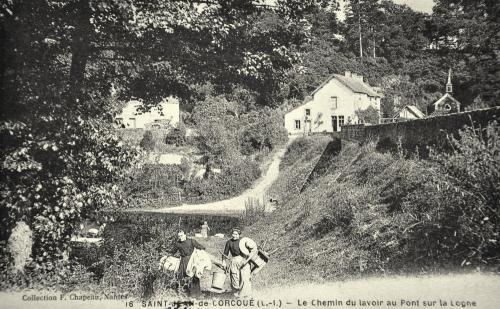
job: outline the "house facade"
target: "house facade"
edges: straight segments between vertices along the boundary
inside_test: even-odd
[[[352,123],[358,123],[358,119],[355,112],[358,110],[364,110],[371,106],[380,111],[380,105],[381,95],[377,93],[374,89],[364,82],[362,76],[347,71],[344,75],[333,74],[306,98],[305,103],[291,110],[285,114],[285,127],[289,134],[294,134],[320,132],[331,132],[340,131],[343,124]]]
[[[180,115],[179,102],[177,98],[169,97],[165,99],[158,105],[152,108],[148,111],[143,111],[143,102],[136,100],[129,101],[123,109],[121,113],[115,116],[115,122],[119,127],[128,129],[143,128],[164,128],[169,126],[176,127],[179,123]]]
[[[406,105],[401,109],[395,117],[401,120],[410,120],[426,118],[422,111],[419,110],[416,106],[412,105]]]

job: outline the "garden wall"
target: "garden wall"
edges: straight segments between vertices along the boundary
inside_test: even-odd
[[[110,215],[114,217],[115,221],[124,224],[133,224],[146,225],[150,226],[156,224],[168,224],[174,225],[184,230],[189,234],[199,233],[200,228],[204,221],[207,221],[208,225],[210,226],[212,235],[218,233],[230,234],[232,227],[239,227],[241,219],[236,216],[226,216],[203,214],[184,214],[164,213],[140,211],[122,211]]]
[[[364,142],[371,140],[378,141],[380,148],[393,148],[400,143],[403,148],[413,151],[418,148],[421,151],[425,152],[426,146],[433,146],[446,147],[447,143],[447,135],[452,134],[456,135],[463,127],[472,125],[476,128],[484,127],[493,120],[500,120],[500,107],[493,107],[493,108],[464,112],[409,121],[366,126],[362,125],[347,125],[343,126],[340,135],[342,139]]]

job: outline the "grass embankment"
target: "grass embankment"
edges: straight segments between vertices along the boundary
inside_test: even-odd
[[[470,131],[462,136],[462,142],[455,141],[456,151],[450,154],[434,155],[427,160],[395,154],[377,152],[375,144],[361,146],[344,142],[341,153],[331,157],[327,168],[300,193],[301,188],[325,147],[325,140],[314,137],[297,140],[285,155],[279,177],[271,189],[271,194],[279,200],[277,210],[246,229],[245,233],[259,241],[267,241],[265,250],[277,249],[270,262],[255,279],[256,285],[264,288],[269,285],[311,281],[316,282],[374,274],[415,273],[434,271],[499,267],[499,220],[498,196],[499,177],[498,139],[489,138],[489,145],[482,145],[483,141]]]

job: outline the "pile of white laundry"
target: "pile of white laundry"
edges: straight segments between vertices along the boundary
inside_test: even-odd
[[[198,278],[202,278],[204,270],[210,271],[212,268],[212,263],[209,254],[204,250],[200,250],[195,248],[187,265],[186,274],[190,277],[196,276]],[[179,267],[180,262],[180,258],[172,256],[165,256],[160,259],[159,270],[166,272],[177,272]]]

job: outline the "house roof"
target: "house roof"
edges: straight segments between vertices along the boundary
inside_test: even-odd
[[[347,77],[343,75],[336,74],[332,74],[313,91],[308,95],[300,105],[290,108],[284,111],[285,115],[286,114],[296,109],[313,100],[314,94],[322,88],[329,82],[334,78],[337,78],[340,82],[351,90],[356,93],[364,93],[369,96],[382,98],[382,95],[373,90],[372,87],[361,81],[357,79],[351,77]]]
[[[409,111],[418,118],[424,118],[425,116],[416,106],[412,105],[406,105],[396,114],[395,114],[394,118],[398,117],[403,110],[406,109]]]
[[[450,99],[452,101],[456,103],[460,106],[461,104],[458,100],[453,97],[450,93],[447,93],[440,98],[440,99],[433,103],[431,104],[435,106],[436,106],[441,103],[443,103],[446,99]]]
[[[381,97],[381,95],[374,91],[370,86],[358,79],[338,74],[333,74],[328,78],[315,89],[311,94],[312,96],[334,78],[338,80],[345,86],[355,93],[363,93],[373,97]]]
[[[349,88],[354,92],[359,93],[364,93],[370,96],[375,97],[380,97],[380,94],[376,93],[372,88],[365,83],[357,79],[344,76],[345,75],[334,74],[335,79],[336,78]]]

